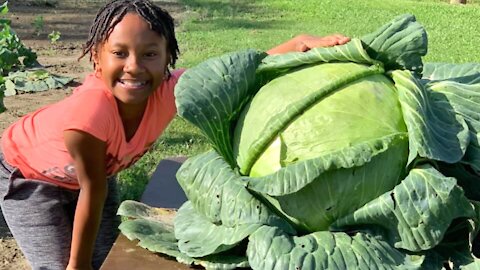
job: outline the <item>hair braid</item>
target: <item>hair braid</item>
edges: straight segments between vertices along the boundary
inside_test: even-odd
[[[170,60],[169,65],[174,68],[179,53],[179,49],[174,30],[174,20],[166,11],[148,0],[113,0],[98,11],[90,29],[88,38],[83,47],[82,53],[79,60],[89,53],[91,62],[92,58],[92,50],[95,50],[97,46],[107,40],[114,28],[123,18],[128,12],[135,12],[147,21],[151,29],[167,40],[167,50],[170,55]]]

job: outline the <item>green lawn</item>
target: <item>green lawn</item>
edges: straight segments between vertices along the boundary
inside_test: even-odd
[[[250,47],[264,50],[299,33],[304,32],[321,35],[338,32],[354,37],[359,37],[376,29],[397,15],[407,13],[414,14],[425,27],[429,36],[429,52],[425,60],[430,61],[461,62],[480,62],[480,50],[476,49],[480,36],[475,28],[480,18],[480,4],[460,5],[451,5],[443,1],[373,0],[309,0],[295,1],[291,0],[233,1],[181,0],[190,10],[189,20],[180,27],[178,35],[183,54],[180,64],[189,67],[209,57],[233,50]]]
[[[480,0],[469,0],[467,5],[449,5],[448,1],[434,0],[267,0],[260,1],[246,0],[217,1],[213,0],[179,0],[186,8],[182,23],[177,29],[177,35],[182,53],[178,65],[180,67],[191,67],[208,58],[232,51],[248,48],[265,50],[300,33],[323,35],[331,33],[341,33],[353,37],[359,37],[376,29],[398,15],[406,13],[414,14],[419,22],[424,25],[428,33],[429,51],[424,61],[429,62],[451,62],[455,63],[480,62],[480,49],[477,49],[480,41],[480,35],[475,26],[479,23],[480,13]],[[155,149],[144,157],[132,168],[120,174],[122,199],[137,199],[143,191],[144,186],[159,160],[167,156],[182,155],[193,155],[209,149],[206,141],[196,129],[181,119],[176,119],[160,139]]]

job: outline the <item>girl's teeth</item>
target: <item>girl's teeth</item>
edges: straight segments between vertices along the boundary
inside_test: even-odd
[[[127,86],[132,87],[137,87],[144,86],[145,84],[145,82],[135,82],[121,81],[121,83]]]

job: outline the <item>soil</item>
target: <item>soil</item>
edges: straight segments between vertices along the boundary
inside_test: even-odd
[[[83,44],[86,40],[90,26],[96,12],[106,1],[100,0],[77,0],[55,1],[21,0],[23,1],[10,1],[9,6],[10,12],[6,15],[12,22],[12,27],[26,45],[34,50],[38,56],[38,60],[46,69],[55,74],[73,77],[75,81],[64,89],[52,90],[30,94],[24,94],[15,96],[5,97],[4,102],[7,110],[0,114],[0,135],[3,130],[20,117],[41,107],[58,101],[69,95],[75,87],[81,83],[86,74],[92,72],[92,67],[87,56],[78,62],[77,58],[81,55]],[[27,262],[12,236],[6,224],[0,210],[0,270],[13,269],[17,270],[30,269]],[[183,7],[174,0],[167,1],[154,1],[168,11],[179,22],[184,11]],[[61,39],[52,45],[48,36],[53,30],[61,32]],[[43,24],[39,27],[34,27],[34,22],[39,16],[43,16]],[[57,2],[53,6],[49,4]]]

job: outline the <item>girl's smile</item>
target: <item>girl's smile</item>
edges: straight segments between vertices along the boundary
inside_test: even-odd
[[[146,80],[130,79],[119,79],[116,84],[120,87],[116,87],[118,88],[123,88],[126,93],[133,96],[135,95],[140,96],[145,94],[149,95],[154,89],[152,89],[151,84],[150,82]]]
[[[136,89],[140,89],[145,87],[146,85],[147,87],[147,81],[129,80],[128,79],[126,80],[120,79],[119,82],[124,88],[135,90]]]

